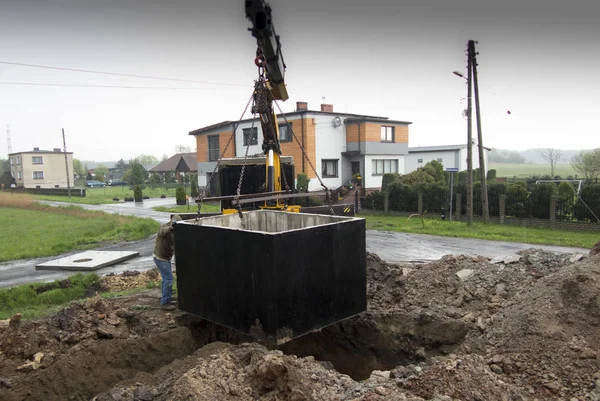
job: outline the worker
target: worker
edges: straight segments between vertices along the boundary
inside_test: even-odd
[[[161,284],[162,293],[160,301],[160,309],[168,311],[175,311],[176,300],[172,299],[172,290],[173,278],[171,260],[174,253],[174,238],[173,227],[177,222],[182,220],[178,214],[174,214],[169,222],[161,225],[157,233],[155,244],[153,259],[162,277],[162,286]]]

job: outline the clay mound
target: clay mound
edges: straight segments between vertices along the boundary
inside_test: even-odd
[[[512,382],[539,396],[565,398],[586,396],[600,370],[600,254],[590,258],[570,265],[553,274],[535,281],[528,289],[518,294],[493,317],[482,335],[471,337],[457,352],[470,352],[478,350],[484,352],[492,369],[507,376]]]
[[[283,355],[280,351],[269,351],[257,344],[241,344],[236,346],[220,343],[212,343],[202,348],[184,360],[172,364],[159,370],[155,375],[142,377],[123,383],[95,397],[93,401],[114,401],[153,400],[176,401],[187,399],[202,401],[224,400],[249,401],[260,400],[264,401],[337,400],[363,399],[368,400],[395,400],[418,401],[423,398],[405,395],[395,384],[384,377],[376,378],[359,383],[333,370],[329,364],[315,361],[313,357],[303,358]]]

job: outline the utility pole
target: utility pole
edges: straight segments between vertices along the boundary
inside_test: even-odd
[[[8,154],[11,154],[12,152],[11,140],[10,127],[8,124],[6,127],[7,136],[7,140]]]
[[[488,197],[486,173],[484,155],[484,149],[482,139],[482,134],[480,110],[480,104],[477,71],[477,63],[476,58],[475,45],[473,41],[469,41],[470,51],[472,58],[473,80],[475,95],[476,115],[476,119],[478,139],[479,164],[482,204],[482,211],[484,223],[489,223],[489,214]]]
[[[468,40],[468,55],[467,59],[468,69],[467,84],[468,88],[467,93],[467,118],[468,116],[467,139],[467,225],[472,227],[473,221],[473,177],[472,154],[472,64],[474,48],[474,40]]]
[[[62,130],[62,134],[64,150],[66,168],[67,180],[68,193],[68,197],[71,198],[71,197],[70,176],[68,163],[68,159],[66,143],[65,137],[64,128]]]

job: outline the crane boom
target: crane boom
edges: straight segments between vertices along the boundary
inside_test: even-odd
[[[262,62],[262,66],[265,70],[268,82],[273,99],[284,101],[288,99],[288,94],[285,85],[284,77],[286,68],[281,49],[280,37],[276,34],[274,26],[272,22],[271,7],[263,0],[246,0],[245,5],[246,17],[251,21],[253,26],[249,29],[257,41],[258,50],[257,53],[257,63]]]

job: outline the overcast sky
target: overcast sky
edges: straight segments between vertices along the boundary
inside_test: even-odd
[[[307,101],[310,109],[318,109],[323,97],[334,106],[334,111],[382,116],[410,122],[409,146],[456,144],[466,142],[466,121],[461,114],[466,105],[466,82],[451,72],[466,70],[466,44],[469,39],[477,40],[484,145],[497,148],[520,149],[547,147],[571,149],[600,147],[600,4],[591,0],[509,0],[501,1],[461,0],[303,0],[271,0],[274,23],[283,45],[290,99],[281,105],[284,111],[294,111],[296,101]],[[8,154],[5,130],[10,125],[13,152],[62,147],[61,128],[65,129],[68,150],[81,160],[111,161],[147,153],[159,157],[173,155],[176,145],[196,146],[188,131],[225,120],[238,120],[249,98],[256,73],[253,61],[257,44],[247,29],[251,24],[244,16],[244,0],[0,0],[0,158]],[[176,79],[194,82],[138,78],[21,66],[6,62]]]

